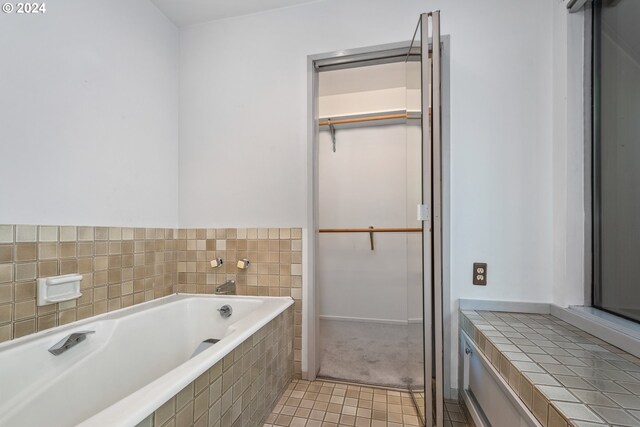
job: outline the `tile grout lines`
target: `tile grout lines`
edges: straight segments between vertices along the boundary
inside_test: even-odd
[[[273,411],[266,419],[265,427],[396,427],[413,426],[417,427],[421,424],[411,397],[409,391],[388,390],[378,387],[320,380],[311,382],[302,380],[293,380],[281,397]],[[465,420],[461,410],[450,402],[448,406],[452,419]],[[447,426],[462,427],[467,424],[451,421]]]

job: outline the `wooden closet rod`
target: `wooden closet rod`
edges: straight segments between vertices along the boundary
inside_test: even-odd
[[[334,119],[330,118],[324,118],[319,121],[319,126],[338,125],[356,123],[373,122],[380,121],[404,119],[420,119],[421,113],[418,111],[403,112],[399,111],[394,111],[392,112],[375,114],[357,117],[342,116]],[[428,114],[432,114],[430,110]]]
[[[318,229],[319,233],[369,233],[370,246],[372,251],[375,250],[374,239],[374,233],[380,232],[385,233],[412,232],[421,232],[424,230],[421,228],[374,228],[372,225],[368,228],[338,228]]]
[[[383,232],[395,233],[400,232],[421,232],[424,230],[421,228],[328,228],[322,229],[318,229],[319,233],[360,233]]]
[[[391,114],[374,116],[355,118],[346,119],[326,120],[319,122],[319,126],[326,126],[330,124],[330,123],[334,125],[354,123],[367,122],[384,120],[401,119],[406,119],[411,117],[406,113],[400,114]]]

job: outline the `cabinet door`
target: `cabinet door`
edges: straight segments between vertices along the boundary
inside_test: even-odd
[[[505,427],[528,426],[529,424],[522,418],[517,410],[512,404],[475,353],[472,353],[469,357],[468,370],[469,368],[469,380],[468,389],[473,395],[481,407],[484,414],[490,422],[492,427]]]

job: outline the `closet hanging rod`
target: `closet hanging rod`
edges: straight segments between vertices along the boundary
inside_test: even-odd
[[[393,114],[364,117],[359,118],[327,120],[321,121],[319,123],[320,126],[326,126],[330,124],[330,123],[335,125],[344,124],[365,122],[378,121],[382,120],[405,119],[410,118],[408,114],[404,113],[405,114]]]
[[[379,114],[362,115],[340,116],[333,118],[321,118],[319,122],[319,126],[327,126],[331,124],[336,125],[370,122],[393,120],[412,119],[420,119],[422,114],[418,111],[410,111],[408,112],[405,111],[401,112],[387,112]]]
[[[320,233],[360,233],[383,232],[393,233],[402,232],[421,232],[424,230],[421,228],[322,228],[317,231]]]

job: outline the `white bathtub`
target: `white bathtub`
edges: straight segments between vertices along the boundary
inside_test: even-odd
[[[284,298],[197,295],[178,294],[98,316],[11,341],[0,345],[0,426],[56,426],[134,426],[159,407],[263,326],[293,304],[293,299]],[[79,331],[96,331],[84,340],[57,357],[46,350],[70,334]],[[189,359],[198,344],[210,337],[222,340],[191,359]],[[216,309],[228,303],[234,309],[231,317],[224,320]]]

